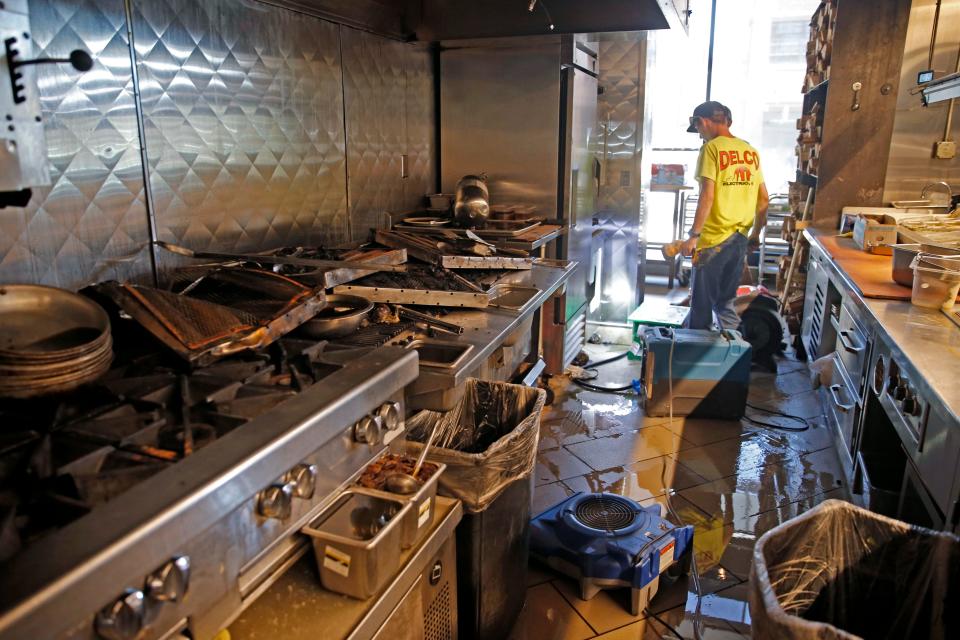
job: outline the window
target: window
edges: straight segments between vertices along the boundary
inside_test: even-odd
[[[809,20],[776,20],[771,22],[769,58],[770,62],[781,64],[786,63],[795,64],[803,62],[806,49],[806,45],[809,35]]]

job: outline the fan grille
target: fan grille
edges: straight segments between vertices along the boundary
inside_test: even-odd
[[[577,503],[574,513],[575,519],[585,526],[602,531],[617,531],[625,528],[633,524],[639,516],[635,507],[624,500],[602,495],[591,495]]]

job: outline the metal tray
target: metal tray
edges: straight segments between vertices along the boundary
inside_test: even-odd
[[[407,305],[441,306],[475,308],[486,308],[490,305],[491,294],[465,291],[449,291],[410,289],[400,289],[351,285],[341,285],[334,288],[334,292],[338,294],[349,294],[363,297],[373,302]]]
[[[540,220],[512,229],[478,229],[470,230],[483,238],[510,238],[522,235],[532,230],[541,224]],[[436,228],[429,228],[406,225],[402,224],[395,225],[394,229],[415,233],[428,234],[434,234],[452,231],[463,237],[467,237],[467,229],[451,228],[444,227]]]
[[[527,258],[492,256],[474,256],[442,255],[440,266],[450,269],[489,269],[512,270],[530,270],[533,265],[533,258]]]

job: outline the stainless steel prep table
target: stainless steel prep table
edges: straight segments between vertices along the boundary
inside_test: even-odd
[[[448,406],[456,400],[456,390],[470,377],[502,380],[512,375],[529,350],[530,342],[521,334],[525,324],[530,327],[539,316],[538,311],[566,282],[576,268],[576,263],[568,263],[562,268],[535,263],[530,270],[518,271],[503,276],[497,283],[536,288],[539,292],[524,306],[526,311],[520,312],[504,308],[470,309],[458,309],[444,316],[444,320],[464,327],[464,333],[458,336],[446,336],[437,339],[447,342],[470,344],[473,348],[456,368],[442,370],[421,366],[418,379],[407,388],[408,408],[428,407],[416,398],[433,394],[446,397],[437,401]],[[498,372],[485,369],[498,350],[502,350],[503,363]],[[513,345],[511,338],[517,339]]]
[[[954,418],[960,417],[960,372],[960,328],[939,311],[917,307],[906,301],[864,298],[856,285],[842,269],[831,263],[833,276],[844,283],[846,292],[851,294],[859,309],[867,312],[864,317],[870,319],[873,328],[881,332],[893,343],[897,345],[905,358],[913,365]],[[803,232],[808,241],[827,252],[817,238],[825,232],[808,229]]]
[[[908,395],[926,400],[912,430],[906,420],[892,420],[908,458],[924,487],[933,495],[944,520],[942,527],[956,529],[960,518],[960,385],[960,328],[940,311],[918,307],[906,301],[865,298],[849,275],[835,262],[829,259],[829,252],[819,238],[830,232],[808,229],[803,233],[811,245],[811,262],[821,255],[827,256],[817,264],[841,294],[843,307],[849,306],[862,324],[867,338],[864,348],[868,351],[862,370],[848,373],[855,388],[859,376],[862,388],[858,398],[864,408],[872,392],[889,415],[903,413],[896,401],[871,388],[877,386],[873,379],[876,363],[880,355],[898,364],[903,378],[909,381]],[[813,286],[810,281],[812,270],[808,269],[807,305],[812,305],[810,297]],[[826,346],[811,358],[830,350]],[[870,428],[866,419],[860,431]]]

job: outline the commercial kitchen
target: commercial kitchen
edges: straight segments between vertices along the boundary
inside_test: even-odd
[[[0,639],[361,639],[946,638],[960,635],[960,313],[960,116],[960,0],[354,0],[5,0],[0,7],[0,444]],[[712,248],[699,239],[715,191],[730,184],[753,189],[749,234],[732,328],[720,312],[707,330],[684,323]],[[711,122],[751,144],[730,182],[719,185],[706,172]]]

